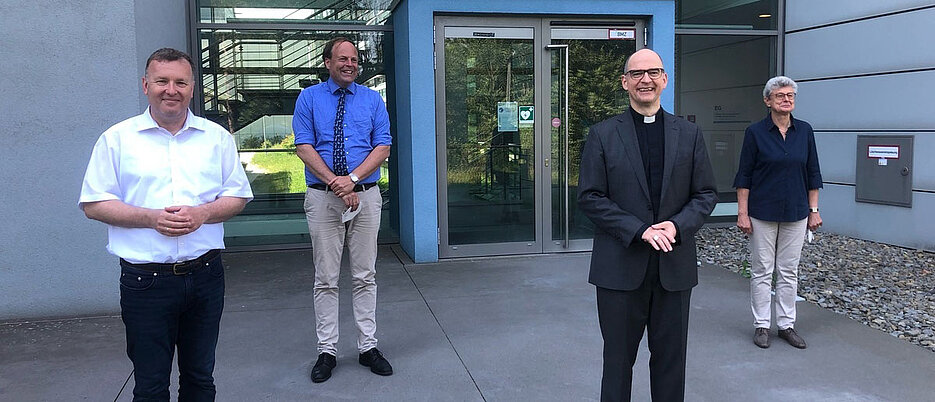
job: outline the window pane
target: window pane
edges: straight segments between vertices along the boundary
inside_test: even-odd
[[[676,28],[736,29],[755,29],[760,30],[777,29],[778,11],[778,0],[676,0],[677,5]]]
[[[254,193],[255,198],[238,217],[225,224],[230,245],[282,243],[303,243],[308,241],[303,205],[306,188],[303,163],[295,154],[292,120],[296,99],[302,89],[328,79],[329,75],[322,58],[323,45],[335,36],[346,36],[358,46],[360,59],[360,75],[356,81],[377,91],[387,100],[385,64],[392,61],[384,60],[392,40],[392,33],[379,31],[350,31],[210,30],[198,30],[199,39],[204,116],[226,128],[233,134]],[[389,174],[385,163],[378,183],[384,196],[384,215],[380,234],[382,242],[388,235],[391,239],[396,236],[388,227],[392,221],[389,215]]]
[[[446,109],[448,225],[449,245],[455,245],[536,240],[534,181],[535,177],[534,124],[509,123],[502,120],[501,112],[518,116],[518,105],[533,105],[535,97],[534,74],[534,48],[532,39],[456,38],[445,38],[445,64],[444,68]]]
[[[266,0],[262,1],[250,0],[198,0],[199,23],[249,23],[264,22],[287,23],[345,23],[369,25],[383,25],[389,23],[391,0]]]
[[[776,55],[776,38],[772,36],[679,35],[676,40],[677,64],[677,86],[678,90],[677,113],[702,127],[714,170],[719,192],[734,194],[732,186],[745,129],[749,125],[764,118],[766,111],[762,98],[762,89],[768,79],[775,75]],[[729,201],[733,196],[723,197],[721,201]]]

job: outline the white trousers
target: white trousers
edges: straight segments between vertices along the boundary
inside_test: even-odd
[[[755,328],[771,328],[771,292],[773,272],[777,272],[775,289],[776,301],[776,318],[778,329],[793,328],[796,319],[797,271],[806,232],[807,218],[793,222],[779,222],[765,221],[751,218],[753,232],[750,238],[751,272],[751,300]]]
[[[352,300],[354,317],[358,331],[357,347],[360,353],[377,346],[375,316],[377,288],[375,280],[375,264],[377,253],[377,239],[381,216],[382,200],[379,187],[374,186],[358,194],[360,201],[360,213],[347,223],[341,223],[341,217],[346,208],[343,201],[332,192],[308,188],[304,204],[312,246],[315,272],[314,301],[318,352],[337,355],[336,349],[339,333],[339,289],[338,285],[343,251],[346,244],[348,250],[352,282]]]

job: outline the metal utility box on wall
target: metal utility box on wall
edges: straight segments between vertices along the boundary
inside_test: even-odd
[[[913,136],[872,136],[860,135],[857,140],[856,177],[856,202],[862,202],[909,207],[912,207],[912,174]]]

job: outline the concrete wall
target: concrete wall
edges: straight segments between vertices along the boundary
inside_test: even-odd
[[[143,61],[156,47],[171,46],[186,50],[187,24],[184,0],[155,2],[140,0],[133,2],[77,0],[67,2],[40,0],[28,2],[0,2],[0,76],[5,77],[0,82],[0,181],[5,189],[0,192],[0,245],[0,321],[39,317],[88,315],[118,312],[118,260],[106,252],[106,229],[103,224],[87,220],[76,205],[91,148],[101,132],[113,124],[140,112],[147,102],[139,87]]]
[[[815,129],[825,187],[821,193],[820,206],[826,230],[862,238],[915,248],[935,250],[935,177],[935,163],[930,156],[935,150],[935,118],[930,99],[935,90],[935,45],[929,40],[931,23],[935,18],[935,5],[930,1],[853,2],[842,0],[815,2],[804,0],[788,0],[785,57],[785,73],[800,83],[795,116],[810,122]],[[914,135],[912,208],[855,202],[857,135]]]
[[[395,32],[397,101],[398,180],[400,213],[400,244],[415,262],[429,262],[438,260],[438,246],[437,242],[438,216],[436,174],[438,167],[436,163],[435,118],[435,95],[433,61],[433,34],[434,14],[441,13],[548,16],[553,15],[586,16],[607,15],[654,16],[650,21],[650,47],[660,53],[666,66],[674,66],[674,1],[589,0],[581,1],[550,0],[517,2],[497,0],[402,0],[394,11],[393,23]],[[670,79],[670,86],[662,96],[663,106],[668,110],[673,110],[674,79]]]

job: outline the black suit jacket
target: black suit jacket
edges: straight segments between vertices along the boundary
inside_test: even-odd
[[[600,287],[617,290],[634,290],[643,283],[651,255],[657,252],[639,238],[641,228],[655,223],[644,169],[632,117],[626,112],[591,127],[581,159],[579,184],[578,207],[596,224],[591,261],[589,282]],[[697,261],[694,235],[717,203],[716,185],[701,130],[698,126],[668,113],[664,113],[665,145],[665,158],[659,210],[659,222],[668,220],[677,224],[679,239],[672,251],[660,255],[659,279],[664,289],[671,291],[688,290],[697,284]]]

